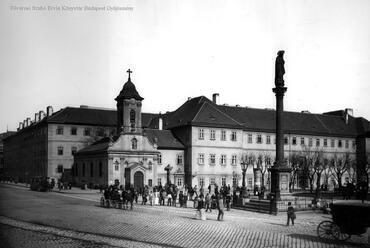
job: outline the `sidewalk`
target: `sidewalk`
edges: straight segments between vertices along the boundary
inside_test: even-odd
[[[52,189],[51,192],[59,193],[64,194],[100,194],[100,190],[90,189],[82,190],[81,188],[77,187],[72,187],[70,191],[69,189],[65,190],[66,189],[59,190],[56,188]],[[5,182],[0,182],[0,184],[8,185],[17,187],[30,188],[30,185],[25,183],[21,183]]]

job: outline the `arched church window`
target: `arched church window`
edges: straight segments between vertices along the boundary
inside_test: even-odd
[[[135,110],[131,109],[130,112],[130,123],[131,131],[135,131],[135,125],[136,115]]]
[[[131,140],[132,144],[132,149],[135,150],[137,149],[137,140],[138,139],[134,138]]]

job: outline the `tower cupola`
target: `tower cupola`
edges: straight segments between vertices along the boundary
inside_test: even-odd
[[[127,70],[128,76],[128,81],[124,85],[118,96],[115,99],[117,103],[117,133],[125,132],[126,133],[142,133],[141,116],[141,108],[142,104],[141,102],[144,98],[140,96],[131,80],[131,75],[132,71],[129,69]]]

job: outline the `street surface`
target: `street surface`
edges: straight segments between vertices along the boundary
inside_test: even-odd
[[[276,216],[237,210],[225,211],[224,221],[217,221],[217,209],[207,214],[207,221],[195,220],[195,210],[191,208],[185,208],[161,206],[143,206],[135,203],[133,210],[107,209],[99,206],[100,194],[95,191],[70,190],[59,192],[34,192],[25,187],[0,183],[0,241],[1,247],[123,247],[250,247],[369,247],[367,234],[351,237],[348,241],[340,243],[330,240],[321,240],[317,237],[316,228],[321,221],[330,219],[330,215],[326,215],[316,212],[297,212],[296,226],[286,226],[286,213],[280,213]]]

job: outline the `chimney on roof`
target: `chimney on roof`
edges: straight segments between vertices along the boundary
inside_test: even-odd
[[[40,112],[39,110],[39,121],[41,121],[45,116],[45,112],[41,110]]]
[[[161,116],[158,118],[158,128],[159,130],[163,130],[163,120]]]
[[[46,113],[47,111],[47,116],[51,116],[53,114],[53,110],[52,106],[47,106]]]
[[[348,124],[348,122],[349,116],[353,116],[353,109],[347,108],[346,108],[344,112],[345,116],[345,123]]]
[[[212,95],[212,99],[213,103],[218,104],[219,104],[219,93],[215,93]]]
[[[311,112],[307,110],[303,110],[303,111],[300,112],[303,113],[309,114]]]
[[[188,99],[188,101],[191,100],[191,97],[188,97],[187,101]]]

